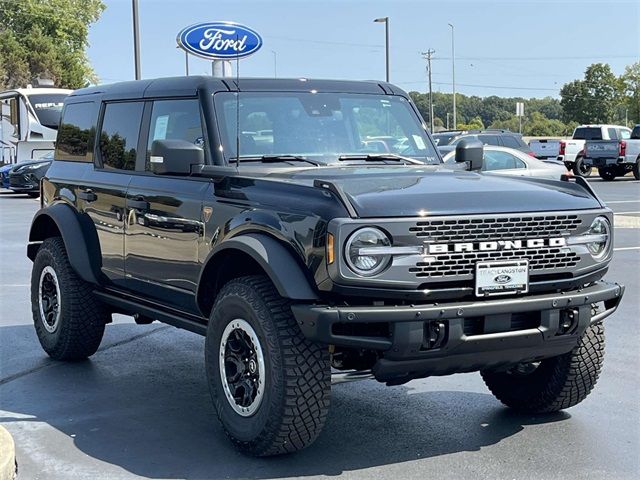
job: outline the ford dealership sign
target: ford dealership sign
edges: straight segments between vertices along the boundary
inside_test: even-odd
[[[203,58],[215,60],[228,60],[246,57],[258,51],[262,45],[262,39],[258,33],[248,27],[231,22],[218,21],[218,22],[199,23],[185,28],[177,36],[178,45],[189,53]]]

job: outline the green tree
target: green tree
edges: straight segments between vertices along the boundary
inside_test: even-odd
[[[625,107],[628,111],[628,118],[633,123],[640,123],[640,61],[626,67],[624,72],[620,79],[621,88],[623,97],[623,102]]]
[[[95,76],[90,66],[85,53],[89,26],[97,20],[105,7],[101,0],[15,0],[0,2],[0,88],[11,88],[22,87],[38,76],[51,78],[58,87],[77,88],[95,80]]]
[[[563,112],[564,121],[576,121],[580,123],[606,123],[612,121],[615,114],[615,110],[620,100],[620,83],[607,64],[597,63],[589,66],[585,71],[584,80],[576,80],[563,86],[560,93]]]

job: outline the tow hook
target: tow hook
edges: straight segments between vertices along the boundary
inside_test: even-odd
[[[446,323],[439,321],[434,321],[430,322],[426,322],[424,332],[423,349],[436,349],[441,347],[445,340],[446,334]]]
[[[575,308],[565,309],[560,312],[560,318],[558,330],[557,335],[573,334],[576,330],[578,326],[579,320],[579,309]]]

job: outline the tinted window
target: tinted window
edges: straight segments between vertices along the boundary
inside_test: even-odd
[[[609,139],[618,139],[618,131],[614,128],[607,128]]]
[[[582,140],[602,140],[602,133],[600,127],[578,127],[574,132],[573,139]]]
[[[508,135],[504,135],[506,136],[502,136],[502,141],[503,139],[504,146],[517,149],[522,147],[524,142],[521,141],[516,137]]]
[[[432,137],[434,140],[437,146],[442,146],[450,144],[456,137],[460,133],[458,132],[454,133],[443,133],[433,134]]]
[[[631,139],[640,139],[640,125],[636,126],[635,126],[631,134]]]
[[[521,161],[511,154],[506,152],[493,150],[485,150],[484,159],[483,170],[489,171],[498,170],[522,168],[525,168],[525,164]]]
[[[478,139],[484,144],[487,145],[491,145],[500,146],[501,144],[497,135],[478,135]]]
[[[27,96],[33,108],[40,123],[49,128],[57,129],[59,123],[64,101],[64,99],[69,95],[65,93],[61,94],[31,94]]]
[[[69,104],[65,107],[60,127],[57,134],[55,158],[59,160],[63,160],[89,162],[93,162],[93,149],[95,134],[95,125],[97,114],[97,104],[90,102],[80,103]]]
[[[144,103],[140,102],[106,104],[100,137],[100,150],[102,163],[104,168],[131,170],[135,169],[137,153],[137,146]]]
[[[190,100],[173,100],[155,101],[153,105],[147,151],[146,169],[149,170],[149,160],[152,143],[155,140],[183,140],[201,147],[205,146],[199,105],[197,98]]]

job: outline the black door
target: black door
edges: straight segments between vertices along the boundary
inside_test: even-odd
[[[195,177],[156,175],[150,172],[148,160],[152,141],[163,139],[178,139],[188,141],[200,146],[204,145],[199,102],[195,99],[157,100],[153,102],[149,122],[149,130],[144,133],[147,138],[147,160],[139,166],[140,174],[134,176],[129,186],[127,198],[125,249],[125,266],[128,288],[135,292],[172,306],[197,312],[194,298],[203,257],[206,253],[204,246],[204,225],[202,217],[202,206],[209,182]]]
[[[126,192],[132,177],[138,153],[138,142],[144,102],[105,103],[98,142],[96,165],[94,169],[88,173],[85,183],[91,187],[79,195],[83,196],[84,210],[93,220],[99,241],[102,258],[102,271],[116,285],[124,286],[124,239],[126,207]]]

